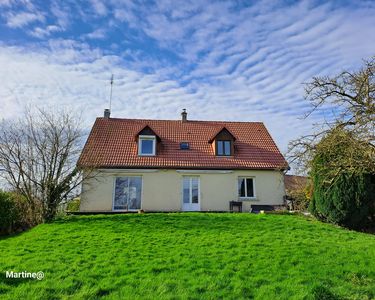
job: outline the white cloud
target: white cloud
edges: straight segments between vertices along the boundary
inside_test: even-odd
[[[18,5],[23,5],[21,6],[25,9],[33,10],[34,8],[34,6],[31,0],[0,0],[0,6],[3,7],[7,8]]]
[[[291,137],[291,131],[280,132],[280,128],[288,126],[292,128],[298,128],[298,132],[309,127],[310,124],[297,123],[294,116],[289,116],[283,112],[268,111],[268,103],[260,101],[257,105],[254,99],[261,96],[255,90],[253,95],[249,94],[241,83],[236,85],[232,84],[223,87],[201,84],[194,87],[194,93],[189,86],[183,87],[175,80],[162,80],[156,75],[147,75],[121,68],[118,64],[120,60],[118,57],[91,55],[91,62],[83,62],[85,57],[91,53],[97,53],[97,50],[86,48],[86,54],[82,52],[84,45],[76,45],[73,41],[61,42],[56,41],[52,51],[42,50],[25,53],[25,49],[4,47],[0,47],[0,62],[4,70],[12,70],[11,74],[0,71],[0,81],[6,83],[0,86],[0,105],[5,108],[2,114],[3,118],[9,118],[18,113],[25,104],[58,106],[81,109],[85,120],[85,125],[88,129],[94,118],[102,115],[102,110],[108,106],[109,86],[110,73],[115,73],[115,81],[113,93],[113,117],[177,119],[182,108],[187,108],[191,119],[248,120],[265,122],[280,145],[285,149],[287,139]],[[61,64],[61,56],[65,50],[74,57],[75,62],[68,65]]]
[[[113,12],[115,18],[121,22],[126,22],[131,26],[136,26],[136,24],[135,23],[139,20],[137,20],[138,18],[131,12],[129,8],[115,8]]]
[[[104,39],[106,37],[107,31],[105,29],[101,28],[97,29],[85,35],[86,38],[91,39]]]
[[[359,66],[361,59],[373,55],[375,47],[375,5],[368,2],[363,2],[341,7],[332,2],[321,4],[315,1],[302,1],[292,5],[283,5],[276,1],[260,1],[250,6],[238,9],[235,2],[219,2],[185,1],[176,5],[174,1],[159,1],[153,5],[141,5],[131,1],[94,1],[89,9],[75,5],[75,15],[70,14],[68,8],[59,2],[53,2],[50,9],[57,25],[63,31],[74,23],[74,17],[89,20],[88,11],[95,10],[95,18],[112,13],[114,17],[104,23],[90,24],[94,31],[85,36],[86,43],[79,41],[82,36],[65,39],[50,38],[45,44],[36,45],[32,50],[21,47],[11,48],[4,43],[0,48],[0,81],[0,103],[7,111],[4,116],[9,117],[31,98],[37,105],[46,101],[51,105],[66,105],[83,107],[87,127],[108,104],[110,74],[115,73],[113,116],[147,118],[178,118],[180,109],[187,107],[190,118],[253,121],[264,121],[282,150],[286,150],[288,141],[310,131],[313,123],[322,117],[316,114],[306,121],[298,119],[308,108],[303,98],[303,83],[317,75],[332,75],[346,68],[354,68]],[[111,36],[111,30],[119,31],[129,27],[137,33],[129,39],[129,31],[123,30],[123,38],[110,47],[114,51],[108,56],[108,49],[93,48],[88,44],[98,42],[91,40]],[[133,41],[146,35],[159,46],[160,53],[149,53],[148,45],[142,40],[140,49]],[[51,37],[55,29],[39,26],[32,32],[39,38]],[[10,77],[8,70],[15,70]],[[170,59],[173,53],[177,58]]]
[[[71,22],[71,17],[68,6],[64,4],[60,1],[53,0],[51,4],[50,9],[51,14],[56,18],[56,23],[63,29],[67,29]]]
[[[178,103],[174,104],[170,103],[172,96],[180,95],[182,99],[192,99],[190,95],[184,93],[183,89],[179,88],[176,82],[159,82],[157,77],[153,75],[146,75],[116,67],[118,61],[116,57],[103,56],[89,63],[82,62],[62,66],[60,56],[63,50],[56,52],[45,52],[41,51],[25,53],[24,49],[16,48],[0,47],[0,63],[5,69],[13,71],[10,73],[0,72],[0,80],[7,83],[0,86],[0,94],[3,96],[0,101],[0,106],[9,108],[2,112],[2,117],[7,118],[14,116],[15,108],[30,102],[37,105],[42,105],[46,103],[51,106],[58,105],[71,107],[76,105],[84,109],[84,115],[87,121],[86,125],[90,124],[95,116],[102,115],[102,111],[108,104],[109,78],[111,73],[115,73],[114,99],[113,103],[115,115],[121,116],[122,111],[124,115],[141,117],[146,110],[149,114],[160,101],[179,110]],[[82,51],[77,50],[74,57],[87,56]],[[136,106],[140,109],[129,109]],[[73,50],[69,47],[69,52]],[[171,89],[175,90],[172,94]]]
[[[107,14],[107,9],[105,5],[102,1],[98,0],[92,0],[90,1],[94,10],[99,16],[103,16]]]
[[[49,49],[42,48],[38,48],[37,51],[44,54],[48,59],[49,62],[54,63],[65,64],[70,65],[84,63],[89,63],[94,61],[102,57],[103,53],[100,49],[96,48],[92,49],[87,43],[85,43],[70,39],[50,39],[48,42]]]
[[[13,0],[0,0],[0,6],[7,7],[11,6],[15,1]]]
[[[45,21],[45,17],[40,13],[24,12],[23,12],[15,14],[16,13],[10,13],[6,15],[7,20],[6,25],[11,28],[20,28],[25,26],[31,23],[38,22],[43,22]]]
[[[54,25],[50,25],[44,28],[38,27],[37,27],[29,31],[29,34],[32,36],[42,39],[51,35],[52,33],[62,31],[61,27]]]

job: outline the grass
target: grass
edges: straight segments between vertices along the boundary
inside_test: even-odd
[[[102,297],[109,299],[314,299],[375,299],[375,236],[346,230],[299,216],[281,215],[186,213],[182,214],[163,214],[75,216],[49,224],[43,224],[25,233],[0,239],[0,299],[95,299]],[[42,280],[28,279],[10,279],[5,276],[6,270],[35,272],[43,271],[46,277]]]

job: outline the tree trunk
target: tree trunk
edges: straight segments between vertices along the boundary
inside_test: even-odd
[[[50,204],[45,208],[45,209],[43,218],[46,223],[52,222],[54,218],[56,215],[57,210],[57,206],[53,200],[49,200],[46,202]]]

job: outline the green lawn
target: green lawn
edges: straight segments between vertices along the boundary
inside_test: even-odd
[[[375,299],[375,236],[346,230],[298,216],[282,215],[187,213],[183,214],[147,214],[99,216],[75,216],[50,224],[44,224],[19,235],[0,239],[0,299],[95,299],[101,296],[110,299],[264,299]],[[7,279],[5,275],[6,270],[35,272],[43,271],[46,277],[42,280],[30,279]]]

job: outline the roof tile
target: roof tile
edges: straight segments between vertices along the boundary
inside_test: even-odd
[[[83,167],[118,168],[193,168],[216,169],[270,169],[285,168],[287,163],[262,122],[233,122],[211,121],[190,121],[182,122],[178,120],[155,120],[135,119],[97,118],[77,164]],[[161,140],[160,149],[156,156],[139,156],[137,152],[137,144],[133,137],[147,125],[158,133]],[[236,138],[234,145],[236,154],[232,157],[219,157],[215,156],[209,140],[223,128],[227,128]],[[190,150],[181,150],[179,146],[180,142],[189,142]]]

